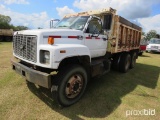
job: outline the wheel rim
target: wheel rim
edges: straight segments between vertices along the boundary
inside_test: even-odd
[[[76,74],[72,76],[71,76],[66,85],[65,92],[66,97],[69,98],[74,98],[78,96],[82,90],[83,84],[83,77],[81,75],[77,74]]]

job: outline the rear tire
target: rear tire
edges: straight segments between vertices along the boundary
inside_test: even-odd
[[[142,56],[143,52],[141,52],[137,55]]]
[[[131,57],[130,54],[126,53],[122,54],[120,61],[120,65],[119,63],[120,66],[119,71],[123,73],[126,73],[129,69],[131,61]]]
[[[131,69],[135,67],[136,63],[137,56],[136,52],[132,52],[134,53],[131,53],[131,62],[130,67]]]
[[[87,85],[87,73],[85,69],[79,65],[71,65],[63,68],[59,71],[56,77],[57,85],[52,85],[51,92],[54,98],[56,97],[58,103],[62,106],[69,106],[77,102],[82,96],[83,95]]]
[[[112,63],[112,69],[118,71],[119,71],[119,64],[121,56],[120,54],[116,54],[118,55],[114,56]]]
[[[4,41],[3,40],[3,37],[1,35],[0,37],[0,42]]]

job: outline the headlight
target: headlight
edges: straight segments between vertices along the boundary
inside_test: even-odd
[[[145,47],[149,49],[152,47],[148,45]]]
[[[40,62],[44,64],[49,64],[50,62],[50,52],[45,50],[41,50],[40,53]]]
[[[45,51],[44,53],[44,57],[47,61],[48,60],[50,59],[50,55],[48,51]]]

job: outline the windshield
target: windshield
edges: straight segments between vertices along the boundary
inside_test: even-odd
[[[151,39],[150,42],[150,44],[160,44],[160,39]]]
[[[89,17],[90,16],[78,16],[74,17],[64,18],[53,27],[55,28],[66,28],[67,30],[67,28],[79,30],[83,30],[84,27]]]

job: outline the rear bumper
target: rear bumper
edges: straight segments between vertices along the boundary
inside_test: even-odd
[[[12,67],[13,71],[14,70],[19,74],[25,78],[29,81],[38,85],[42,86],[46,88],[51,88],[51,76],[50,74],[35,70],[24,65],[18,62],[13,59],[11,59]]]
[[[146,51],[151,52],[160,52],[160,49],[155,49],[147,48]]]
[[[155,52],[160,53],[160,50],[151,50],[151,52]]]

